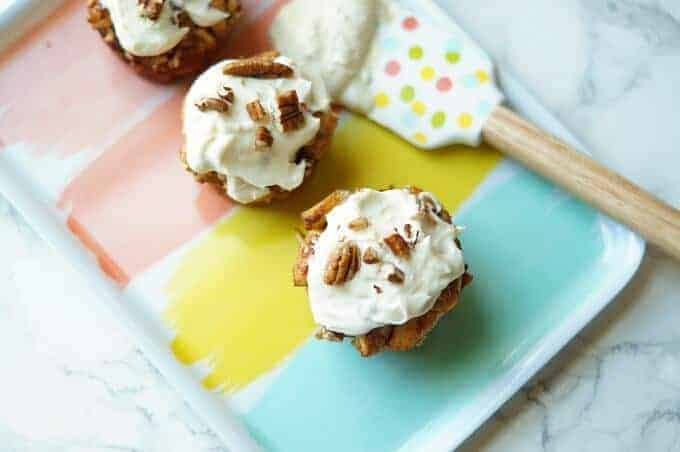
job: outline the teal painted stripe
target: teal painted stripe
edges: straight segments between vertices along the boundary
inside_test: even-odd
[[[463,240],[466,256],[476,280],[465,292],[461,305],[442,321],[422,348],[410,353],[387,353],[371,359],[362,359],[349,344],[341,345],[310,340],[295,355],[255,408],[245,416],[246,423],[268,451],[382,451],[395,450],[421,429],[454,415],[496,376],[505,371],[525,355],[525,351],[578,307],[588,293],[596,288],[603,273],[599,260],[604,248],[594,211],[529,173],[521,173],[493,189],[456,219],[467,228]]]

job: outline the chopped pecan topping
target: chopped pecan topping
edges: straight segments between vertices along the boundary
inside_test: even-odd
[[[154,21],[158,19],[162,12],[163,7],[165,0],[137,0],[141,16],[149,19]]]
[[[404,282],[405,276],[403,271],[398,268],[394,267],[394,270],[389,274],[387,279],[391,282],[396,284],[400,284]]]
[[[394,233],[384,238],[383,241],[390,249],[395,255],[401,258],[406,259],[410,258],[410,248],[408,242],[398,233]]]
[[[450,224],[452,220],[451,216],[447,210],[446,209],[442,209],[439,213],[438,216],[445,222]]]
[[[301,216],[305,229],[310,230],[323,230],[326,226],[326,215],[335,207],[344,201],[349,195],[349,191],[340,190],[336,190],[314,206],[302,213]]]
[[[334,332],[329,330],[324,327],[321,327],[316,331],[315,336],[316,338],[322,340],[320,339],[336,342],[342,342],[344,338],[344,334]]]
[[[263,120],[267,118],[267,114],[259,100],[254,100],[246,105],[247,112],[252,120],[256,122]]]
[[[417,221],[422,221],[427,224],[432,226],[436,224],[436,221],[432,215],[432,214],[427,208],[423,208],[418,211],[412,218]]]
[[[230,103],[233,103],[234,99],[234,93],[232,88],[228,86],[224,85],[219,88],[217,93],[219,97],[220,98]]]
[[[472,282],[474,278],[472,274],[468,273],[466,268],[466,272],[463,274],[462,279],[462,287],[464,287],[468,285]]]
[[[279,52],[275,50],[267,50],[254,55],[253,57],[258,58],[273,60],[278,57],[280,56],[280,52]]]
[[[304,123],[304,115],[301,108],[296,90],[289,90],[278,95],[277,101],[280,112],[280,121],[284,132],[287,132],[295,130],[301,127]]]
[[[404,230],[407,238],[411,238],[412,234],[412,228],[411,224],[408,223],[404,225]]]
[[[198,38],[205,48],[212,49],[216,48],[217,44],[217,40],[214,35],[207,30],[199,27],[192,29],[192,33],[194,37]]]
[[[293,280],[295,286],[307,286],[308,264],[309,257],[314,254],[314,247],[319,236],[319,233],[313,231],[308,233],[304,239],[301,239],[302,242],[299,249],[297,258],[293,268]]]
[[[371,247],[369,247],[364,251],[362,259],[364,263],[369,264],[375,264],[379,262],[380,260],[378,255],[376,251]]]
[[[257,78],[287,78],[293,76],[293,70],[290,66],[274,61],[277,56],[273,53],[265,53],[249,58],[236,60],[229,63],[223,68],[223,73],[228,75]]]
[[[383,292],[382,288],[376,285],[373,285],[373,287],[377,294],[381,294]]]
[[[430,207],[433,211],[437,210],[436,202],[430,197],[426,195],[420,197],[421,200],[425,205]]]
[[[387,347],[390,342],[395,327],[390,325],[384,327],[371,330],[370,332],[364,335],[358,336],[353,341],[354,345],[363,357],[368,357],[374,355]]]
[[[329,285],[340,285],[352,279],[359,268],[359,249],[355,242],[345,242],[339,244],[333,252],[329,256],[324,275],[324,282]]]
[[[350,222],[348,226],[351,230],[356,231],[364,230],[365,229],[369,226],[369,222],[367,218],[362,216],[355,219]]]
[[[198,109],[203,112],[210,111],[215,111],[223,113],[228,112],[230,106],[229,102],[220,98],[216,98],[204,97],[195,104]]]
[[[190,17],[186,11],[181,9],[177,9],[173,11],[171,19],[171,23],[179,27],[188,27],[191,21]]]
[[[270,148],[272,145],[274,140],[272,134],[265,126],[261,126],[256,129],[255,135],[255,147],[259,149],[266,148]]]

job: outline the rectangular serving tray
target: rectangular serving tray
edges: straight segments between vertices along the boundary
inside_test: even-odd
[[[457,205],[456,222],[468,226],[463,238],[467,259],[476,277],[459,306],[443,321],[420,350],[403,354],[388,353],[370,360],[360,359],[350,345],[320,343],[310,337],[310,321],[303,294],[279,285],[288,275],[295,235],[257,224],[290,212],[234,208],[207,189],[196,186],[182,171],[175,155],[180,144],[178,111],[184,86],[156,86],[141,80],[115,59],[85,22],[83,2],[14,0],[0,6],[0,189],[42,237],[60,251],[98,292],[111,313],[125,324],[154,365],[234,451],[252,449],[248,434],[263,450],[298,451],[452,450],[471,434],[613,299],[635,273],[645,250],[641,238],[536,176],[487,150],[447,149],[428,157],[366,121],[344,113],[332,158],[349,166],[366,135],[385,152],[393,152],[395,167],[357,179],[378,185],[416,183],[440,192],[446,203]],[[529,119],[580,149],[584,148],[521,84],[501,67],[497,76],[511,106]],[[238,34],[261,42],[273,2],[246,2],[245,21]],[[228,262],[248,259],[250,253],[268,253],[286,267],[262,273],[233,271]],[[266,331],[259,331],[279,290],[297,302],[285,307],[279,321]],[[403,2],[444,27],[451,26],[450,18],[432,2]],[[265,289],[256,313],[244,311],[243,286],[236,278]],[[435,167],[429,179],[403,170],[409,164]],[[210,290],[210,279],[223,279],[233,293]]]

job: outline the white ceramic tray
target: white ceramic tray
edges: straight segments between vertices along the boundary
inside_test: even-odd
[[[297,207],[321,195],[322,183],[314,183],[301,198],[273,210],[235,208],[205,187],[199,187],[182,171],[176,155],[179,145],[178,110],[184,86],[156,86],[137,78],[109,52],[85,23],[83,1],[17,1],[0,5],[0,189],[40,234],[76,266],[115,316],[125,323],[149,358],[232,450],[251,450],[257,444],[266,450],[450,450],[456,447],[553,356],[620,291],[638,268],[645,246],[636,235],[489,150],[454,148],[426,155],[362,119],[344,115],[330,159],[319,172],[351,168],[362,145],[376,148],[376,163],[392,162],[388,170],[374,170],[342,179],[347,185],[415,184],[436,191],[449,205],[457,206],[456,221],[469,227],[462,241],[476,279],[461,303],[419,351],[361,360],[349,345],[319,343],[309,337],[313,326],[302,294],[287,285],[296,240],[287,228]],[[579,142],[517,81],[500,67],[499,78],[510,104],[525,116],[579,148]],[[271,14],[272,2],[246,2],[246,21],[236,42],[260,43]],[[423,2],[418,13],[448,26],[448,17],[433,4]],[[233,262],[247,263],[267,255],[262,271],[241,271]]]

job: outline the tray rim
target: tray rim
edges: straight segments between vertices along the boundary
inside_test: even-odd
[[[67,262],[74,267],[103,301],[94,305],[104,307],[124,325],[140,348],[168,382],[187,401],[206,424],[218,434],[230,450],[239,451],[261,450],[248,433],[241,420],[232,413],[216,393],[204,390],[174,357],[168,347],[162,347],[153,331],[159,327],[149,322],[133,303],[122,303],[123,294],[119,287],[101,272],[94,256],[63,226],[63,212],[44,202],[30,185],[22,184],[21,177],[0,161],[0,191],[47,244],[65,257]],[[638,269],[645,252],[645,242],[636,234],[600,213],[601,220],[606,224],[620,230],[623,236],[620,246],[626,257],[626,263],[608,283],[599,289],[596,299],[586,302],[563,320],[559,327],[541,338],[512,369],[519,365],[518,372],[497,379],[475,398],[474,404],[481,398],[485,399],[473,418],[467,418],[465,422],[446,422],[439,426],[440,434],[434,433],[425,450],[448,451],[458,447],[555,356],[625,287]],[[496,63],[499,82],[511,105],[526,117],[587,154],[585,148],[573,134],[516,78],[500,64]],[[26,12],[32,5],[40,4],[42,0],[16,0],[0,16],[0,29],[13,29],[22,34],[36,23],[25,24]],[[430,0],[419,0],[429,14],[454,24],[451,14]],[[50,0],[52,8],[63,0]],[[494,393],[495,397],[481,397],[488,392]],[[7,50],[4,45],[0,45],[0,51]],[[520,97],[521,102],[511,102]]]

